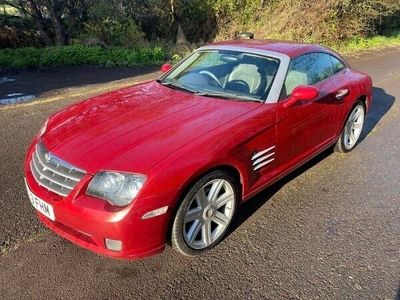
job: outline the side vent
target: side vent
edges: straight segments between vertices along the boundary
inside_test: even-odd
[[[251,157],[253,168],[254,171],[258,170],[263,167],[271,163],[275,158],[275,152],[273,151],[275,148],[275,146],[273,146],[269,148],[256,153]]]

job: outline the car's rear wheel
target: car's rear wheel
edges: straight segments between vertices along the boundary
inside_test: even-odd
[[[340,152],[348,152],[352,150],[356,145],[359,139],[364,125],[365,117],[365,108],[364,104],[360,101],[361,102],[357,102],[346,121],[345,125],[341,134],[335,146],[335,151]]]
[[[206,250],[213,248],[224,237],[235,214],[238,200],[238,190],[236,180],[228,173],[222,171],[216,170],[204,176],[191,187],[184,197],[176,213],[172,228],[171,239],[172,246],[177,250],[183,254],[191,256],[199,254]]]

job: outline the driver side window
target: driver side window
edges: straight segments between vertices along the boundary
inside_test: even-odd
[[[312,85],[325,79],[333,75],[334,74],[331,63],[330,59],[330,55],[323,53],[309,53],[301,56],[295,59],[291,62],[289,66],[287,75],[283,86],[281,94],[281,99],[287,98],[297,86],[304,85]]]

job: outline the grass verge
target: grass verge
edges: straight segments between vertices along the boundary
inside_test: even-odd
[[[345,54],[350,54],[361,51],[370,50],[374,50],[387,47],[394,46],[400,46],[400,30],[384,36],[380,35],[369,37],[356,37],[340,43],[332,44],[326,44],[340,53]]]

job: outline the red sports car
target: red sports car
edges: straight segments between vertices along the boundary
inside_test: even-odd
[[[25,166],[26,185],[30,199],[42,222],[61,236],[83,247],[98,253],[117,258],[139,258],[159,253],[169,241],[173,248],[186,255],[196,255],[215,246],[225,235],[236,213],[240,211],[239,205],[332,145],[337,151],[348,152],[354,148],[361,134],[366,113],[371,104],[372,82],[369,76],[352,69],[342,57],[333,51],[317,45],[259,40],[236,40],[201,47],[174,67],[163,65],[164,74],[158,80],[144,83],[95,97],[69,107],[51,116],[43,126],[28,151]]]

